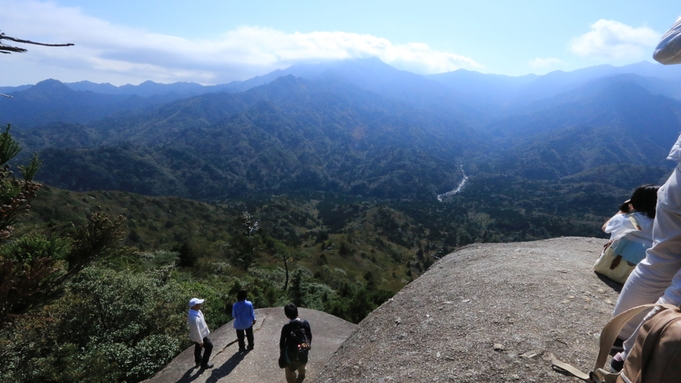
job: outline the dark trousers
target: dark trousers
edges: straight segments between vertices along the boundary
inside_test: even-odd
[[[195,362],[197,365],[201,364],[201,367],[206,367],[208,364],[210,356],[212,352],[213,346],[209,338],[205,337],[203,340],[203,347],[200,346],[200,344],[195,342],[195,351],[194,349]],[[202,358],[201,352],[202,348],[205,349],[204,353]]]
[[[252,326],[244,330],[236,330],[239,348],[240,349],[242,350],[246,348],[244,340],[244,334],[248,341],[249,348],[253,348],[254,345],[253,328]]]

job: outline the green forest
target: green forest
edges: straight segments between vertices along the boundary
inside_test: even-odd
[[[21,150],[7,128],[0,137],[1,184],[0,304],[2,381],[138,381],[153,375],[190,344],[185,324],[188,298],[196,296],[207,299],[204,308],[211,329],[230,322],[230,307],[238,290],[247,289],[255,307],[281,306],[290,301],[302,307],[321,310],[356,323],[440,258],[459,247],[478,242],[534,240],[564,235],[599,236],[598,228],[626,194],[626,188],[615,188],[576,179],[563,182],[531,181],[503,175],[475,177],[464,191],[441,202],[434,200],[379,200],[316,192],[294,197],[282,195],[210,204],[176,197],[152,197],[117,191],[72,192],[39,184],[32,180],[42,163],[35,155],[27,164],[10,167],[7,163]]]

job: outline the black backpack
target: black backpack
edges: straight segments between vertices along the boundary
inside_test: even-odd
[[[295,361],[301,363],[307,363],[309,351],[311,347],[311,342],[308,330],[309,323],[308,325],[306,321],[296,321],[291,327],[287,340],[288,356],[291,361]]]

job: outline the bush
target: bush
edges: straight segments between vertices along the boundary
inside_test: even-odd
[[[1,378],[19,382],[28,381],[52,381],[63,382],[81,380],[96,382],[125,381],[133,382],[143,380],[162,368],[180,351],[182,345],[188,345],[186,319],[188,292],[178,283],[168,277],[170,268],[143,273],[120,272],[93,267],[85,269],[68,284],[66,294],[52,305],[43,308],[41,316],[55,319],[40,326],[28,322],[6,329],[3,339],[15,340],[3,344],[5,350],[10,350],[9,354],[3,354],[3,370]]]

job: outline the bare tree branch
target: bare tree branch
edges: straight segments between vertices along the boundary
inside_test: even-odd
[[[4,33],[0,33],[0,40],[8,40],[20,43],[52,47],[59,47],[74,46],[74,43],[55,44],[41,43],[28,40],[20,39],[8,36]],[[0,53],[9,54],[12,52],[20,53],[28,51],[26,49],[14,46],[4,44],[0,41]]]
[[[12,52],[20,52],[18,53],[26,52],[26,49],[5,45],[0,43],[0,52],[4,54],[9,54]]]

